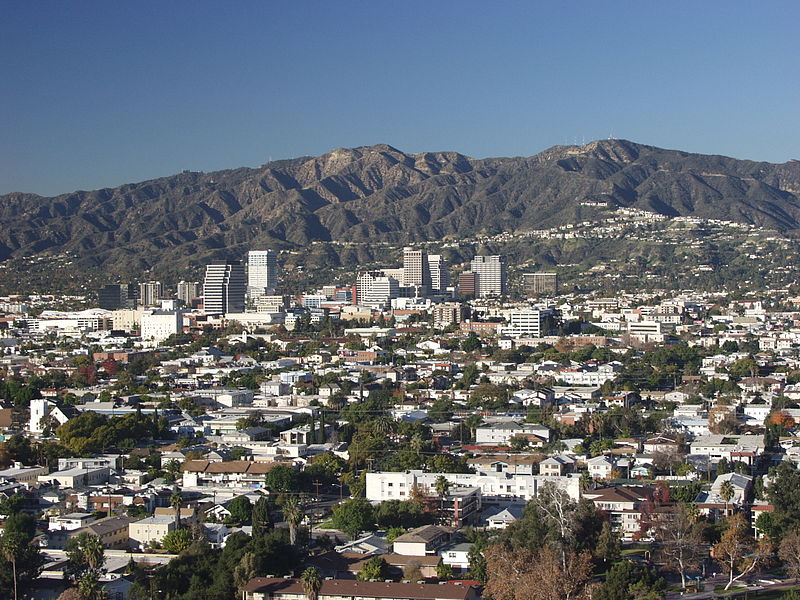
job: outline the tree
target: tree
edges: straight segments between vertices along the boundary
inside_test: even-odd
[[[594,593],[592,597],[593,600],[659,600],[663,597],[660,592],[664,586],[664,580],[659,578],[654,570],[626,560],[613,565],[608,574],[605,581]]]
[[[273,466],[265,476],[265,485],[273,494],[292,493],[300,491],[300,480],[298,472],[292,467],[284,464],[280,464]]]
[[[76,578],[77,574],[89,571],[96,571],[99,573],[104,561],[104,548],[101,541],[97,536],[84,532],[73,538],[69,539],[66,549],[69,562],[69,571],[72,576]]]
[[[36,521],[31,515],[23,513],[14,513],[5,518],[3,534],[0,538],[0,581],[0,593],[15,590],[15,598],[17,589],[25,590],[29,589],[33,581],[39,576],[44,560],[38,545],[32,544],[36,529]]]
[[[80,600],[106,600],[108,596],[104,589],[100,579],[100,575],[98,571],[93,570],[89,570],[82,575],[78,580],[78,593]]]
[[[434,483],[435,490],[439,496],[440,500],[440,519],[443,523],[445,521],[444,508],[444,499],[447,494],[449,490],[451,485],[447,478],[442,475],[437,477]]]
[[[680,574],[682,588],[686,588],[686,571],[699,563],[699,557],[703,542],[703,526],[695,519],[687,506],[678,505],[667,511],[659,512],[656,518],[655,526],[652,531],[657,548],[657,552],[666,565],[676,570]]]
[[[564,561],[560,552],[550,547],[544,547],[537,554],[525,548],[513,550],[502,544],[494,544],[486,550],[488,580],[485,589],[486,595],[496,600],[583,600],[589,598],[587,585],[590,580],[592,572],[591,556],[587,551],[579,554],[568,552]]]
[[[465,352],[473,352],[480,349],[483,345],[480,339],[475,332],[470,332],[466,339],[463,340],[461,344],[461,349]]]
[[[784,563],[788,574],[796,580],[800,577],[800,532],[793,531],[784,537],[780,544],[778,554],[780,558]]]
[[[284,519],[287,523],[289,527],[290,537],[290,544],[294,546],[296,544],[298,528],[304,517],[304,512],[297,496],[289,496],[282,499],[281,511]]]
[[[170,494],[170,504],[175,512],[175,526],[176,530],[181,529],[181,517],[180,515],[181,511],[182,497],[180,491]]]
[[[227,508],[230,513],[230,521],[243,525],[251,524],[252,514],[252,505],[250,501],[247,497],[242,495],[243,496],[238,496],[229,502]]]
[[[191,532],[187,529],[177,529],[167,533],[164,537],[162,543],[164,549],[171,553],[179,554],[188,548],[192,542],[192,537]]]
[[[375,522],[374,511],[370,502],[363,498],[353,498],[333,508],[333,515],[332,522],[334,527],[344,532],[353,537],[357,536],[360,532],[369,530],[373,528]]]
[[[367,581],[374,580],[383,581],[389,577],[389,567],[385,560],[380,556],[374,556],[367,561],[357,575],[357,579],[361,581]]]
[[[441,562],[437,565],[436,570],[437,578],[440,580],[448,580],[453,578],[454,574],[452,566],[443,562]]]
[[[320,590],[322,586],[322,580],[318,570],[314,567],[309,567],[304,570],[300,577],[304,592],[306,596],[307,600],[318,600]]]
[[[0,551],[4,559],[12,564],[13,576],[13,580],[14,600],[18,599],[17,586],[17,560],[22,551],[25,542],[22,534],[18,532],[8,532],[6,531],[0,541]]]
[[[253,578],[257,576],[259,563],[258,558],[254,552],[248,552],[243,555],[241,560],[234,569],[233,574],[234,581],[238,589],[242,588]]]
[[[720,540],[712,549],[712,555],[722,566],[729,576],[725,590],[729,589],[733,583],[754,570],[758,563],[758,556],[754,552],[754,541],[748,533],[749,527],[744,518],[741,514],[735,514],[727,520],[727,527]]]
[[[728,513],[728,505],[730,501],[734,496],[735,490],[730,480],[726,480],[721,484],[719,494],[721,498],[725,501],[726,509],[726,517]]]
[[[263,534],[266,530],[270,529],[272,525],[270,517],[270,502],[266,496],[261,496],[254,505],[251,512],[252,529],[254,538]]]
[[[621,550],[621,541],[619,535],[611,529],[610,522],[604,520],[594,553],[595,557],[601,559],[605,565],[609,565],[619,559]]]
[[[770,484],[766,490],[767,498],[774,507],[775,534],[780,537],[794,530],[800,529],[800,471],[789,461],[784,460],[776,467],[770,470]]]

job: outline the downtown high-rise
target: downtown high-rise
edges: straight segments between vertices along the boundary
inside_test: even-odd
[[[219,261],[206,266],[203,289],[204,309],[206,313],[222,314],[227,313],[239,313],[244,312],[245,304],[246,282],[244,266],[239,262],[231,262]]]
[[[261,251],[252,251],[248,252],[247,272],[247,293],[252,299],[263,295],[273,295],[277,287],[277,263],[276,254],[272,249]]]

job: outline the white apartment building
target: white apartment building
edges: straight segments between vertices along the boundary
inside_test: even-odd
[[[513,337],[529,337],[538,338],[542,336],[543,312],[537,309],[524,309],[514,311],[509,314],[509,327],[502,327],[501,334]]]
[[[436,496],[435,483],[438,477],[444,476],[453,487],[479,488],[483,499],[509,499],[516,498],[526,501],[535,497],[544,484],[550,483],[566,491],[573,500],[580,500],[580,482],[578,477],[560,477],[529,475],[512,475],[508,473],[467,474],[445,473],[426,473],[420,470],[412,470],[403,472],[385,472],[367,473],[366,488],[366,497],[371,502],[382,502],[388,500],[406,500],[410,498],[412,488],[417,485],[428,494]]]
[[[545,440],[549,440],[550,430],[546,427],[542,425],[525,423],[521,423],[514,421],[506,421],[484,425],[476,429],[476,444],[499,445],[508,444],[512,437],[533,435]]]
[[[632,341],[636,341],[643,344],[652,343],[663,343],[668,335],[673,329],[669,324],[655,321],[628,322],[628,333]]]
[[[141,315],[141,338],[144,340],[152,340],[158,342],[164,341],[172,335],[183,331],[183,312],[179,310],[175,311],[159,310],[144,310]]]

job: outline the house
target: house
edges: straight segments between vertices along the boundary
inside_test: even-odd
[[[441,558],[443,563],[452,567],[455,572],[463,572],[469,570],[469,552],[474,544],[462,542],[461,543],[451,544],[447,545],[440,549],[438,553]]]
[[[129,544],[132,549],[136,549],[143,548],[153,542],[161,543],[168,532],[175,530],[176,525],[174,516],[153,516],[129,523]]]
[[[409,556],[423,556],[435,554],[443,546],[448,543],[452,535],[453,529],[432,525],[426,525],[414,529],[396,538],[393,543],[393,553]]]
[[[539,474],[545,476],[562,476],[574,471],[577,460],[573,456],[563,454],[561,455],[553,456],[541,461],[539,464]]]
[[[658,452],[672,454],[678,454],[681,448],[681,446],[678,441],[677,435],[665,433],[652,436],[643,443],[643,449],[645,453],[650,454]]]
[[[540,460],[540,455],[524,454],[484,454],[471,457],[467,460],[468,465],[477,472],[484,473],[508,473],[514,475],[533,475],[535,470],[535,466]]]
[[[639,532],[642,512],[642,504],[652,496],[649,488],[638,486],[613,486],[584,492],[584,497],[589,500],[600,510],[608,514],[610,523],[613,529],[619,533],[623,539],[630,539]]]
[[[48,483],[57,484],[64,488],[79,488],[108,483],[110,475],[110,471],[109,467],[89,468],[74,467],[69,469],[54,472],[47,475],[40,475],[37,480],[41,483]]]
[[[95,515],[88,513],[71,513],[64,515],[50,517],[48,531],[69,531],[78,529],[84,527],[96,519]]]
[[[535,424],[522,423],[515,421],[502,421],[481,426],[476,429],[476,444],[501,445],[505,445],[509,443],[511,439],[516,436],[527,437],[531,436],[548,442],[550,435],[550,431],[546,426]]]
[[[181,468],[183,472],[183,487],[202,487],[206,486],[221,487],[263,487],[266,473],[279,464],[289,464],[276,462],[270,463],[247,461],[210,462],[206,460],[191,460],[184,463]]]
[[[700,513],[714,520],[731,515],[738,508],[742,507],[748,500],[752,487],[753,477],[736,473],[728,473],[717,476],[709,491],[700,492],[695,500],[697,506]],[[723,487],[727,481],[731,484],[733,495],[726,501],[723,497]]]
[[[95,536],[99,539],[105,549],[112,549],[127,550],[129,546],[129,525],[137,519],[125,516],[113,516],[97,520],[75,529],[67,530],[49,530],[48,535],[48,548],[65,549],[69,540],[85,533]]]
[[[485,517],[488,529],[504,529],[513,522],[521,518],[523,512],[521,507],[509,506],[498,511],[496,510],[489,516]]]
[[[346,580],[342,579],[324,579],[317,596],[323,600],[393,600],[397,599],[412,600],[478,600],[479,596],[476,588],[466,585],[444,585],[417,583],[405,583]],[[306,597],[303,584],[299,579],[287,578],[254,578],[243,587],[243,600],[301,600]]]
[[[587,460],[587,465],[590,476],[595,479],[607,479],[611,477],[612,472],[615,468],[615,462],[611,456],[601,455]]]

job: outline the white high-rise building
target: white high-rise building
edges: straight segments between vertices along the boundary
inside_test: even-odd
[[[429,255],[428,260],[430,275],[430,290],[438,294],[444,292],[450,284],[450,280],[447,261],[440,255]]]
[[[476,275],[476,297],[489,297],[506,295],[507,291],[507,279],[506,266],[502,256],[495,255],[493,256],[475,256],[471,263],[471,269]]]
[[[272,249],[263,251],[252,251],[248,252],[248,266],[247,287],[248,294],[252,299],[263,295],[273,295],[277,287],[277,265],[276,254]]]
[[[205,274],[203,294],[204,302],[204,309],[206,313],[222,314],[227,313],[244,313],[246,285],[244,267],[240,262],[230,263],[222,261],[207,265]]]
[[[141,316],[141,331],[140,335],[143,340],[152,340],[158,342],[164,341],[172,335],[183,331],[183,312],[179,310],[144,310]]]
[[[425,250],[418,250],[411,247],[405,247],[403,251],[403,286],[408,287],[414,286],[422,289],[423,293],[431,288],[430,271],[427,253]]]
[[[400,289],[399,281],[393,277],[386,276],[380,271],[374,272],[364,272],[359,275],[357,281],[357,301],[359,305],[383,310],[389,306],[391,299],[399,297]]]

